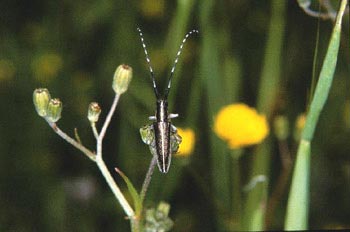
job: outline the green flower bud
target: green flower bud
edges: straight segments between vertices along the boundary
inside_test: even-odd
[[[274,123],[274,132],[278,140],[284,140],[288,138],[289,134],[289,123],[287,117],[285,116],[279,115],[281,116],[276,116],[273,123]]]
[[[114,75],[113,82],[112,86],[114,90],[117,94],[123,94],[128,88],[128,86],[132,78],[132,69],[130,66],[123,64],[121,65],[119,65],[116,70]]]
[[[155,209],[153,208],[146,210],[145,223],[145,231],[170,231],[173,226],[173,222],[168,216],[170,208],[170,205],[164,202],[160,202],[157,208]]]
[[[57,122],[61,117],[62,107],[62,102],[57,98],[53,99],[51,99],[48,105],[47,112],[46,120],[47,118],[47,120],[53,123]]]
[[[162,201],[158,204],[157,211],[166,217],[168,216],[170,209],[170,205],[167,203]]]
[[[51,97],[49,91],[45,88],[38,88],[40,89],[35,89],[33,93],[33,102],[36,110],[39,115],[39,116],[44,117],[47,115],[47,110],[49,102],[51,99]]]
[[[94,102],[90,103],[88,111],[88,120],[92,123],[96,123],[98,121],[100,113],[101,113],[101,109],[98,103]]]

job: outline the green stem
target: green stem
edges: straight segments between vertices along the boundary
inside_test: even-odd
[[[138,228],[132,225],[136,223],[134,217],[135,213],[126,199],[122,193],[108,170],[102,158],[102,141],[106,132],[108,126],[115,111],[120,95],[116,94],[112,106],[102,128],[101,133],[97,137],[97,155],[96,155],[80,143],[75,140],[62,131],[60,129],[56,124],[51,122],[47,121],[51,128],[61,137],[69,143],[81,151],[93,161],[97,164],[98,167],[112,191],[124,210],[126,214],[131,220],[132,228]],[[94,126],[92,126],[96,138],[97,133],[97,129],[95,132]]]
[[[80,143],[75,140],[69,136],[58,127],[56,123],[54,123],[47,121],[50,126],[54,131],[56,133],[62,138],[69,143],[82,152],[89,158],[93,161],[96,161],[96,155]]]
[[[261,74],[257,106],[258,111],[264,113],[269,118],[274,110],[273,106],[277,98],[277,92],[279,88],[279,83],[281,76],[280,66],[281,66],[283,35],[284,37],[286,1],[274,0],[272,3],[271,15],[264,59],[263,69]],[[264,230],[265,205],[267,201],[267,189],[268,185],[265,184],[253,189],[247,193],[247,200],[244,208],[243,227],[244,230]],[[256,176],[262,175],[265,176],[269,176],[269,171],[271,152],[271,139],[267,138],[264,142],[258,146],[253,158],[252,170],[250,175],[252,180]]]
[[[110,123],[112,117],[114,113],[120,97],[121,96],[120,94],[116,94],[113,102],[109,112],[107,116],[103,126],[98,137],[97,142],[97,156],[102,156],[102,141],[106,133],[106,131]]]
[[[232,192],[231,207],[231,211],[234,224],[233,225],[232,230],[236,231],[241,230],[242,206],[242,200],[241,193],[242,190],[240,178],[241,178],[240,171],[240,164],[239,166],[241,156],[243,151],[242,149],[235,149],[231,151],[231,156],[232,164],[231,169],[232,177],[231,182],[232,180]]]
[[[101,172],[112,191],[124,210],[126,214],[130,219],[131,220],[133,220],[133,217],[135,214],[133,210],[124,196],[115,182],[109,171],[106,166],[102,158],[102,156],[96,156],[96,163]]]
[[[94,122],[93,122],[90,124],[95,138],[97,140],[99,135],[96,127],[96,123]]]

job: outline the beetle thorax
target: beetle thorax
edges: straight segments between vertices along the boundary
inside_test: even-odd
[[[159,99],[158,101],[157,99],[156,117],[156,120],[160,122],[167,122],[168,120],[168,104],[167,100],[163,99]]]

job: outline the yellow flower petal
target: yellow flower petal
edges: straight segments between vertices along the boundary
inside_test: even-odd
[[[228,105],[222,108],[218,113],[214,121],[214,131],[220,138],[224,140],[228,143],[229,147],[234,149],[246,146],[260,143],[267,136],[269,132],[269,128],[265,115],[259,115],[255,109],[248,106],[240,103],[241,104],[234,104]]]
[[[179,128],[177,128],[178,134],[182,137],[182,141],[179,147],[178,153],[174,154],[177,156],[188,156],[192,154],[194,148],[195,140],[195,134],[193,130],[189,128],[183,128],[185,129]]]

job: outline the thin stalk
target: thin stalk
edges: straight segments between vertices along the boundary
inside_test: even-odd
[[[101,155],[97,155],[96,158],[96,163],[98,167],[112,191],[126,213],[130,220],[134,220],[134,218],[133,218],[135,214],[133,209],[132,209],[130,205],[124,196],[115,182],[113,178],[107,168],[103,160]]]
[[[104,123],[103,127],[99,136],[96,128],[94,124],[91,124],[95,137],[97,141],[97,155],[96,155],[80,143],[75,140],[62,131],[56,124],[49,121],[47,121],[51,128],[61,137],[76,148],[81,151],[93,161],[97,164],[98,167],[112,191],[124,210],[127,215],[131,220],[132,228],[134,228],[133,224],[135,220],[134,217],[135,213],[126,199],[122,193],[108,170],[102,158],[102,141],[112,117],[115,111],[120,95],[121,94],[116,94],[113,103]]]
[[[232,192],[231,207],[231,211],[234,224],[233,225],[232,230],[236,231],[241,230],[242,214],[242,192],[241,183],[240,178],[241,180],[240,169],[240,158],[242,154],[243,150],[241,149],[236,149],[231,151],[231,161],[232,163],[231,167],[232,179],[231,177],[232,185]]]
[[[97,139],[97,150],[96,161],[97,165],[105,179],[112,191],[124,210],[127,215],[133,222],[133,218],[135,214],[134,210],[133,210],[128,202],[125,198],[107,168],[102,158],[102,142],[112,117],[114,113],[120,97],[120,94],[116,94],[109,112],[107,116],[103,126]]]
[[[91,126],[95,139],[98,140],[99,135],[96,127],[96,123],[92,122],[91,125]]]
[[[153,156],[152,160],[151,160],[149,168],[144,181],[142,187],[140,195],[141,201],[142,203],[146,195],[147,190],[151,180],[152,175],[154,171],[155,165],[156,167],[157,157],[155,156]]]
[[[89,158],[93,161],[96,161],[96,155],[80,143],[75,140],[62,131],[57,125],[56,123],[53,123],[49,121],[47,121],[50,126],[54,131],[57,134],[66,141],[72,145],[76,148],[81,151]]]
[[[116,94],[113,102],[109,112],[107,116],[103,126],[98,137],[97,142],[97,156],[101,156],[102,154],[102,141],[105,135],[107,129],[110,123],[112,117],[114,113],[120,97],[120,94]]]

